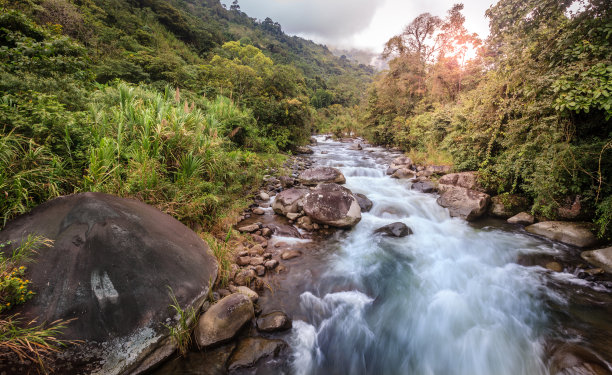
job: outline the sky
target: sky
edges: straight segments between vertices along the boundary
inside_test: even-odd
[[[262,20],[269,17],[280,24],[286,33],[303,37],[332,47],[349,49],[353,48],[366,49],[378,53],[382,52],[385,42],[393,36],[399,34],[406,25],[421,13],[428,12],[436,16],[444,17],[453,4],[461,0],[239,0],[240,9],[250,16]],[[472,0],[464,2],[465,27],[471,32],[476,32],[482,37],[488,36],[488,20],[483,14],[496,0]],[[229,7],[230,0],[222,0]]]

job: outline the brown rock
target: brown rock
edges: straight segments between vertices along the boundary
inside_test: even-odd
[[[232,354],[228,361],[228,369],[230,372],[241,368],[250,367],[256,364],[260,359],[271,356],[276,357],[282,349],[284,349],[287,345],[283,340],[275,340],[258,337],[242,339]]]
[[[283,312],[279,311],[275,311],[261,316],[256,322],[258,330],[264,332],[272,332],[286,330],[292,328],[292,322],[290,318]]]
[[[240,293],[234,293],[222,299],[205,312],[199,319],[195,332],[195,338],[198,346],[203,348],[224,342],[233,338],[242,327],[254,317],[254,310],[252,302],[250,298]]]
[[[593,233],[593,223],[575,222],[545,221],[547,222],[540,222],[529,226],[525,228],[528,232],[546,237],[553,240],[579,247],[587,247],[596,245],[599,241]]]
[[[441,196],[437,200],[437,202],[440,206],[448,208],[451,216],[456,217],[460,217],[468,221],[473,221],[480,217],[486,212],[490,199],[489,195],[484,193],[479,192],[461,187],[450,185],[440,185],[439,188],[443,191]]]
[[[308,193],[304,199],[304,212],[314,221],[323,224],[339,227],[350,227],[356,225],[361,219],[361,209],[356,199],[350,190],[336,184],[320,184],[316,189]]]
[[[299,179],[302,184],[307,185],[316,185],[320,183],[333,183],[344,184],[346,180],[343,174],[338,169],[330,167],[316,167],[314,168],[308,169],[303,172],[299,175]]]
[[[507,220],[508,223],[513,224],[517,224],[526,226],[532,224],[536,221],[535,220],[534,216],[526,212],[521,212],[511,217]]]
[[[289,250],[287,251],[286,251],[281,254],[281,259],[285,260],[289,260],[294,258],[299,257],[302,255],[302,252],[298,250]]]

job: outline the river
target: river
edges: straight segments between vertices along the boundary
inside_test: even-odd
[[[259,298],[264,312],[281,309],[293,317],[293,328],[289,332],[276,335],[289,343],[289,348],[281,359],[269,360],[244,373],[329,374],[503,375],[529,375],[548,374],[551,353],[561,344],[570,343],[595,350],[604,362],[612,358],[611,323],[612,304],[610,285],[588,281],[578,277],[577,268],[571,265],[580,263],[577,249],[529,235],[523,229],[498,220],[484,220],[474,224],[450,217],[447,210],[437,205],[435,196],[410,190],[410,181],[392,179],[385,174],[386,166],[395,154],[381,148],[367,147],[362,151],[348,149],[349,144],[319,138],[312,158],[316,164],[339,168],[347,178],[346,188],[365,195],[373,202],[373,207],[352,230],[335,232],[323,239],[308,242],[294,241],[305,250],[302,257],[287,262],[288,272],[268,278],[269,290]],[[390,238],[372,234],[375,229],[394,222],[403,222],[415,233],[403,238]],[[552,259],[563,263],[567,272],[555,273],[541,266]],[[286,241],[288,238],[273,238],[270,242]]]

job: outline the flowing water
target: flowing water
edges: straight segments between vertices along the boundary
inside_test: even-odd
[[[330,238],[313,242],[303,257],[287,262],[289,272],[270,279],[272,291],[259,298],[264,311],[282,309],[294,318],[293,330],[279,336],[289,342],[290,348],[286,357],[261,365],[250,373],[327,374],[503,375],[528,375],[547,374],[551,348],[555,343],[569,341],[596,348],[605,358],[612,358],[610,291],[603,286],[580,279],[571,273],[553,273],[532,263],[540,257],[557,259],[576,258],[578,250],[528,235],[521,229],[495,221],[474,225],[449,216],[447,210],[437,205],[435,196],[411,191],[409,181],[392,179],[385,175],[386,164],[394,155],[380,148],[368,148],[364,151],[348,150],[348,145],[318,137],[314,158],[316,164],[340,168],[346,177],[346,186],[355,193],[364,193],[373,203],[373,207],[352,230],[335,232]],[[373,234],[374,229],[395,222],[405,223],[415,233],[403,238],[388,238]]]

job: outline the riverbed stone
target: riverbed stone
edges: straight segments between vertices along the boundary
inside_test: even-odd
[[[526,226],[529,225],[534,224],[535,220],[535,217],[527,212],[521,212],[507,219],[507,222],[511,224],[517,224]]]
[[[302,254],[302,252],[298,250],[286,250],[288,251],[284,251],[281,255],[281,259],[286,260],[288,260],[296,258],[301,256]]]
[[[350,150],[361,150],[363,149],[360,143],[352,143],[349,147]]]
[[[358,193],[353,195],[355,196],[360,207],[362,212],[369,212],[373,206],[373,204],[371,200],[367,198],[364,194],[363,194]]]
[[[234,286],[230,286],[229,289],[232,293],[239,293],[244,295],[248,297],[252,302],[256,302],[258,300],[259,296],[256,292],[249,288],[245,286],[240,286],[236,287]]]
[[[304,199],[304,212],[314,221],[323,224],[342,228],[351,227],[357,224],[361,219],[361,209],[357,200],[350,190],[336,184],[321,184],[314,190],[309,192]]]
[[[303,198],[309,191],[308,189],[296,188],[292,188],[283,191],[277,195],[273,204],[272,207],[275,213],[282,215],[286,215],[290,213],[298,213],[303,203]]]
[[[563,270],[563,268],[561,264],[555,261],[554,261],[546,264],[545,267],[546,268],[552,271],[557,272],[562,272]]]
[[[276,339],[268,339],[260,337],[249,337],[240,341],[228,361],[228,368],[229,372],[242,368],[250,367],[256,364],[261,359],[272,356],[272,357],[276,357],[287,345],[284,341]]]
[[[593,234],[593,223],[579,222],[544,221],[528,226],[524,229],[530,233],[542,236],[552,240],[561,242],[578,247],[588,247],[596,245],[598,241],[597,237]]]
[[[263,191],[262,190],[259,194],[260,199],[264,201],[268,201],[270,199],[270,195],[267,193]]]
[[[260,207],[255,207],[257,208],[254,208],[252,212],[257,215],[263,215],[265,214],[265,210],[264,209]]]
[[[233,338],[244,325],[254,317],[254,310],[252,301],[250,297],[241,293],[233,293],[219,301],[207,310],[200,318],[195,330],[195,339],[198,346],[204,348],[223,343]]]
[[[401,222],[396,222],[384,226],[379,228],[374,231],[374,233],[388,236],[397,237],[404,237],[408,235],[413,234],[412,230],[405,224]]]
[[[435,190],[435,185],[430,181],[426,180],[424,181],[418,181],[414,183],[411,185],[411,189],[414,190],[424,193],[433,193]]]
[[[258,229],[259,231],[259,224],[255,223],[255,224],[246,225],[244,226],[238,227],[238,231],[245,233],[252,233],[257,231]]]
[[[612,247],[588,251],[582,252],[581,255],[583,259],[591,264],[601,268],[608,273],[612,273]]]
[[[270,332],[281,331],[286,330],[292,328],[292,321],[284,312],[280,311],[275,311],[270,313],[263,315],[258,318],[256,323],[259,331],[266,332]]]
[[[274,259],[272,259],[265,262],[264,265],[266,269],[271,270],[277,267],[279,264],[278,260]]]
[[[62,348],[62,362],[54,365],[59,373],[64,373],[62,366],[70,366],[73,371],[102,373],[111,375],[145,370],[171,355],[176,346],[161,323],[176,325],[173,311],[167,307],[171,302],[168,292],[171,287],[181,307],[201,308],[209,289],[209,280],[215,280],[217,273],[217,262],[205,243],[198,235],[175,219],[142,202],[99,193],[81,193],[53,199],[8,223],[0,233],[0,243],[12,242],[1,250],[6,256],[30,234],[40,235],[54,241],[52,247],[41,247],[27,266],[27,276],[36,295],[27,303],[16,307],[10,312],[19,314],[22,321],[29,321],[36,318],[38,323],[73,319],[57,338],[69,340],[84,340],[78,345]],[[36,373],[36,364],[32,364],[32,373]],[[88,370],[79,370],[82,365]]]
[[[467,172],[452,173],[442,176],[439,180],[439,185],[450,185],[464,188],[481,192],[485,192],[478,182],[478,173],[473,171],[469,171]]]
[[[399,156],[394,159],[391,164],[390,167],[396,169],[406,168],[409,169],[413,164],[412,159],[406,156]]]
[[[297,146],[295,150],[297,154],[313,154],[314,152],[310,147],[304,146]]]
[[[346,181],[345,177],[340,170],[332,167],[316,167],[303,171],[299,176],[299,180],[302,184],[307,185],[313,186],[322,183],[331,183],[344,184]]]
[[[407,168],[398,168],[391,176],[392,178],[399,179],[411,179],[416,177],[416,176],[415,172]]]
[[[453,217],[459,217],[469,221],[473,221],[481,217],[486,211],[490,201],[489,195],[487,194],[461,187],[452,185],[439,185],[442,195],[437,199],[437,203],[441,206],[449,209],[450,215]]]
[[[252,269],[243,269],[239,271],[238,271],[234,277],[234,281],[237,285],[241,286],[245,286],[250,285],[252,281],[257,277],[256,272]]]

